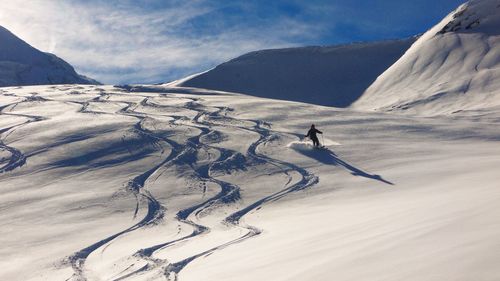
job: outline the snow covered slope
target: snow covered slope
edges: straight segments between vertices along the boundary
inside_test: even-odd
[[[398,61],[379,77],[360,99],[354,104],[354,108],[365,109],[394,110],[428,115],[439,114],[445,114],[468,110],[485,110],[500,106],[500,0],[473,0],[462,5],[421,37]]]
[[[211,70],[181,81],[176,85],[235,92],[261,97],[304,102],[321,105],[340,107],[348,106],[359,97],[376,78],[391,65],[408,49],[415,39],[401,40],[327,47],[308,47],[257,51],[249,53],[222,64]]]
[[[94,80],[77,74],[71,65],[54,55],[49,53],[44,53],[34,48],[0,25],[0,87],[20,85],[36,85],[59,84],[99,84]]]
[[[79,280],[276,281],[314,280],[361,281],[383,280],[388,281],[498,281],[500,254],[500,144],[500,112],[496,112],[496,119],[459,115],[424,118],[372,112],[363,112],[190,88],[140,87],[118,88],[110,86],[59,85],[0,88],[0,268],[0,280]],[[313,119],[326,138],[343,144],[325,149],[288,145],[299,140],[309,127]]]

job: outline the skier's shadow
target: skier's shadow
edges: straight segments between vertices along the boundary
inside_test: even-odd
[[[359,176],[379,181],[390,185],[394,185],[393,183],[384,179],[380,175],[374,174],[370,174],[360,169],[355,167],[339,158],[334,152],[326,148],[321,148],[315,149],[296,149],[294,150],[306,156],[314,159],[324,164],[330,165],[341,166],[345,168],[350,171],[353,176]]]

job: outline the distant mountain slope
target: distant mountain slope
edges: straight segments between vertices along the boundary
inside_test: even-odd
[[[340,107],[346,107],[356,100],[375,79],[401,56],[411,45],[415,41],[414,37],[406,40],[388,41],[372,43],[362,43],[338,46],[324,47],[307,47],[256,51],[244,55],[222,64],[209,71],[180,81],[177,86],[193,87],[235,92],[261,97],[304,102],[321,105]]]
[[[58,57],[52,54],[42,52],[34,48],[16,36],[6,29],[0,26],[0,87],[8,86],[29,85],[60,84],[99,84],[99,82],[76,73],[72,66]]]
[[[396,63],[380,76],[359,100],[354,104],[354,108],[396,111],[404,110],[408,112],[428,115],[452,113],[467,110],[483,110],[500,106],[500,0],[486,0],[478,1],[474,0],[462,5],[421,37]]]

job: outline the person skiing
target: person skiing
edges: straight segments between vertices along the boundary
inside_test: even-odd
[[[310,129],[305,137],[309,137],[313,142],[314,147],[315,146],[319,146],[320,143],[319,142],[317,135],[317,133],[322,134],[323,134],[322,132],[316,129],[314,124],[312,124]]]

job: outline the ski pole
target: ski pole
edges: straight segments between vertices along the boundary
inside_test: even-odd
[[[325,146],[323,134],[321,134],[322,142],[322,146]]]

